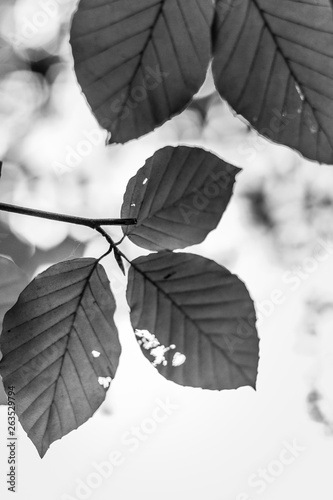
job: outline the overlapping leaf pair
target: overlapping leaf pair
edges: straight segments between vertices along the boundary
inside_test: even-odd
[[[73,20],[71,39],[77,77],[90,105],[100,124],[111,132],[111,142],[126,142],[150,132],[170,118],[184,110],[204,82],[208,66],[211,61],[216,87],[221,97],[227,101],[237,114],[241,115],[261,134],[272,140],[296,149],[309,159],[329,164],[333,163],[333,8],[330,0],[198,0],[81,0]]]

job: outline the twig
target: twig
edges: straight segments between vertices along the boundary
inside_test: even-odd
[[[62,214],[16,206],[4,203],[0,203],[0,211],[2,211],[36,217],[46,219],[80,225],[96,229],[101,226],[106,225],[112,226],[121,225],[126,226],[131,225],[135,225],[138,221],[135,219],[99,219],[87,218]]]

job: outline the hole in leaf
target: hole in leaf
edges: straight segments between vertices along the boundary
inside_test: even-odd
[[[104,387],[106,390],[110,385],[112,380],[111,377],[107,376],[109,377],[98,377],[98,383]]]
[[[151,364],[155,367],[163,363],[163,366],[167,366],[168,362],[166,358],[166,353],[172,350],[176,349],[176,345],[172,344],[168,347],[161,345],[155,335],[151,333],[147,330],[141,330],[135,329],[135,335],[139,338],[138,342],[141,347],[147,350],[150,350],[150,354],[154,359]],[[173,356],[172,362],[172,366],[179,366],[183,364],[186,360],[186,356],[178,352]]]
[[[177,352],[176,352],[173,357],[172,362],[172,366],[179,366],[185,363],[186,359],[186,357],[184,354]]]

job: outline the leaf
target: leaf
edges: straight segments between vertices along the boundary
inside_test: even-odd
[[[120,0],[82,0],[74,17],[71,30],[71,42],[77,79],[99,123],[111,132],[111,142],[119,142],[123,143],[146,134],[183,110],[204,82],[208,65],[211,57],[211,41],[210,30],[214,12],[212,0]]]
[[[115,303],[104,268],[94,259],[76,259],[54,265],[36,277],[21,294],[17,303],[5,316],[0,345],[4,356],[0,364],[0,372],[3,377],[5,386],[14,385],[16,395],[16,411],[20,422],[42,457],[53,442],[80,426],[89,419],[105,399],[105,389],[101,384],[108,386],[115,375],[121,350],[116,327],[113,318]]]
[[[3,386],[2,380],[1,378],[0,387],[0,405],[7,405],[7,396]]]
[[[26,265],[28,261],[31,265],[31,257],[36,258],[33,246],[30,244],[20,235],[20,239],[14,234],[13,234],[10,228],[2,221],[0,221],[0,253],[3,255],[8,255],[18,267]]]
[[[2,324],[5,313],[15,304],[21,292],[29,282],[28,278],[24,272],[15,264],[10,259],[0,256],[0,331],[2,328]]]
[[[239,279],[225,268],[212,261],[196,255],[182,253],[162,252],[136,259],[130,268],[127,295],[132,325],[136,332],[143,352],[151,361],[160,357],[161,349],[156,340],[163,346],[170,349],[165,353],[168,363],[165,367],[163,363],[157,365],[159,372],[167,378],[179,384],[208,389],[230,389],[245,385],[255,386],[258,361],[258,339],[255,326],[255,313],[253,303],[245,286]]]
[[[296,149],[307,158],[328,164],[333,163],[333,10],[329,0],[241,0],[218,0],[215,21],[213,30],[214,48],[213,71],[217,88],[221,96],[261,134],[272,140]]]
[[[28,283],[28,279],[24,272],[11,261],[10,259],[0,256],[0,330],[1,332],[3,319],[5,314],[14,304],[17,300],[20,293]],[[0,405],[7,405],[7,398],[3,388],[3,384],[0,378]]]
[[[120,269],[123,275],[125,276],[125,269],[124,264],[122,258],[122,256],[117,247],[114,247],[113,250],[114,256],[118,266]]]
[[[202,242],[210,231],[216,227],[230,200],[236,175],[240,170],[203,149],[182,146],[177,148],[166,147],[156,152],[128,183],[121,211],[121,217],[137,218],[137,225],[123,227],[123,232],[138,246],[151,250],[184,248],[188,246]]]

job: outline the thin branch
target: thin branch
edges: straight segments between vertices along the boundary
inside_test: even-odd
[[[95,227],[95,230],[101,234],[106,240],[109,244],[112,249],[116,247],[116,245],[111,237],[104,229],[99,226]]]
[[[113,250],[115,259],[119,267],[124,275],[125,275],[125,269],[122,260],[123,257],[128,263],[132,264],[131,263],[131,262],[123,253],[117,246],[120,242],[114,242],[110,235],[102,228],[97,226],[96,231],[98,232],[107,240],[110,246],[110,247],[109,251],[100,258],[101,259],[105,257],[107,255]],[[122,238],[121,242],[124,239]]]
[[[96,229],[101,226],[104,225],[114,226],[119,225],[127,226],[128,225],[134,225],[137,223],[137,219],[97,219],[87,218],[56,213],[21,207],[4,203],[0,203],[0,211],[2,211],[30,216],[67,223],[80,225]]]

